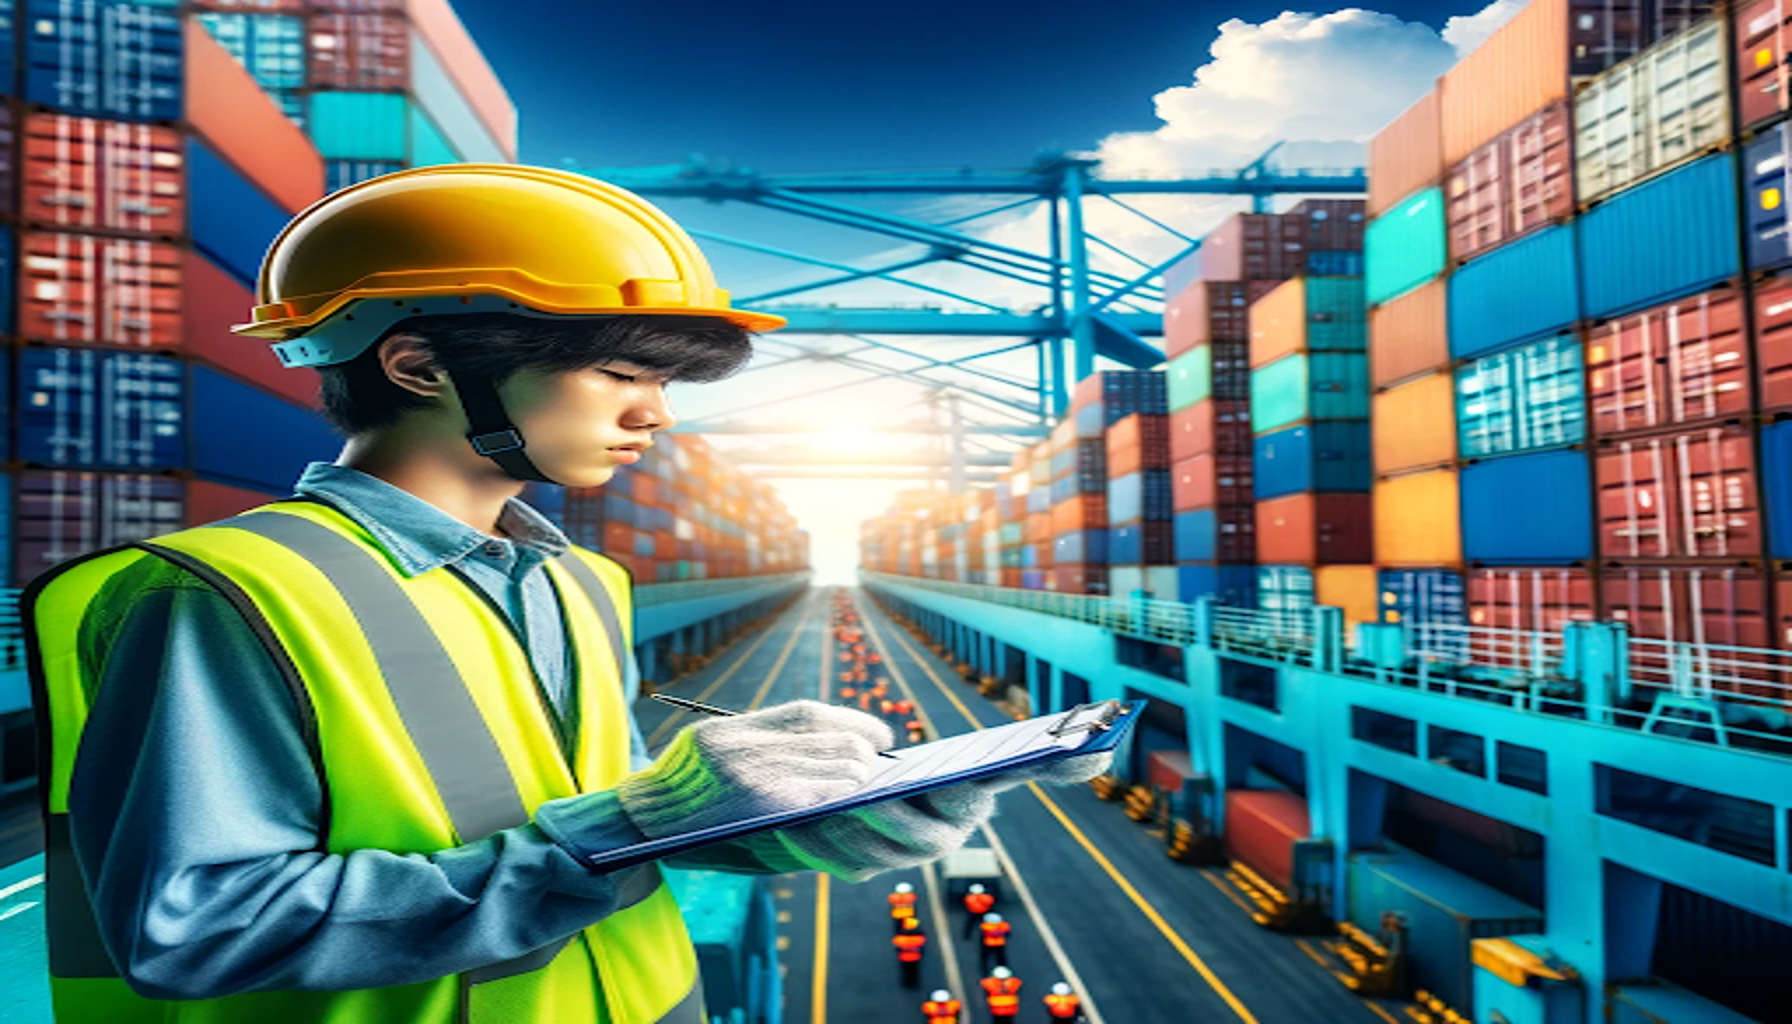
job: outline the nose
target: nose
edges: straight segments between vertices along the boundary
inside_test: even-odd
[[[658,431],[668,430],[679,421],[671,409],[669,397],[663,389],[652,389],[636,403],[631,406],[623,424],[631,429]]]

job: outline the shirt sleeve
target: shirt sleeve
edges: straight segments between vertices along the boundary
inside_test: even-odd
[[[104,942],[131,987],[151,998],[195,999],[269,990],[344,990],[416,983],[512,959],[577,932],[617,909],[616,880],[589,869],[533,821],[459,847],[423,854],[400,854],[374,849],[327,853],[320,835],[324,792],[300,723],[298,701],[238,609],[198,578],[152,558],[162,576],[160,585],[137,590],[125,609],[96,608],[81,632],[100,677],[69,792],[71,835]],[[582,808],[580,843],[592,848],[640,841],[610,793],[544,803],[537,816],[564,804]]]

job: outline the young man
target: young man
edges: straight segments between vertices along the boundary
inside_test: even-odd
[[[811,806],[855,789],[894,738],[873,717],[807,700],[687,726],[651,761],[629,710],[636,691],[629,578],[617,564],[579,548],[517,497],[526,480],[599,487],[673,422],[664,387],[727,376],[749,357],[750,331],[776,328],[779,318],[732,310],[690,238],[639,197],[572,174],[508,165],[451,165],[392,174],[334,194],[297,216],[268,250],[249,334],[272,339],[287,365],[319,367],[325,413],[349,438],[335,464],[311,463],[290,497],[228,520],[87,556],[37,579],[22,598],[42,740],[52,992],[61,1020],[256,1022],[692,1022],[705,1021],[694,952],[656,862],[607,873],[588,866],[594,853],[754,814]],[[993,810],[994,793],[1024,779],[1009,775],[709,848],[673,863],[757,873],[818,869],[851,881],[933,858],[961,844]],[[1064,762],[1051,779],[1080,780],[1102,767]]]

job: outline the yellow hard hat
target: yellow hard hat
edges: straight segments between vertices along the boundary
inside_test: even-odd
[[[287,366],[327,365],[351,360],[396,322],[412,315],[498,311],[541,317],[643,314],[714,316],[758,332],[785,325],[779,316],[730,309],[728,292],[717,288],[708,262],[689,236],[659,209],[629,191],[577,174],[529,166],[498,164],[451,164],[399,171],[331,194],[298,214],[272,243],[262,264],[251,322],[233,327],[235,333],[279,340],[274,349]]]

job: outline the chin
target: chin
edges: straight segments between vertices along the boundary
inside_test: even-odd
[[[590,488],[601,487],[612,479],[616,471],[615,466],[591,466],[563,478],[556,475],[555,479],[562,480],[567,487]]]

